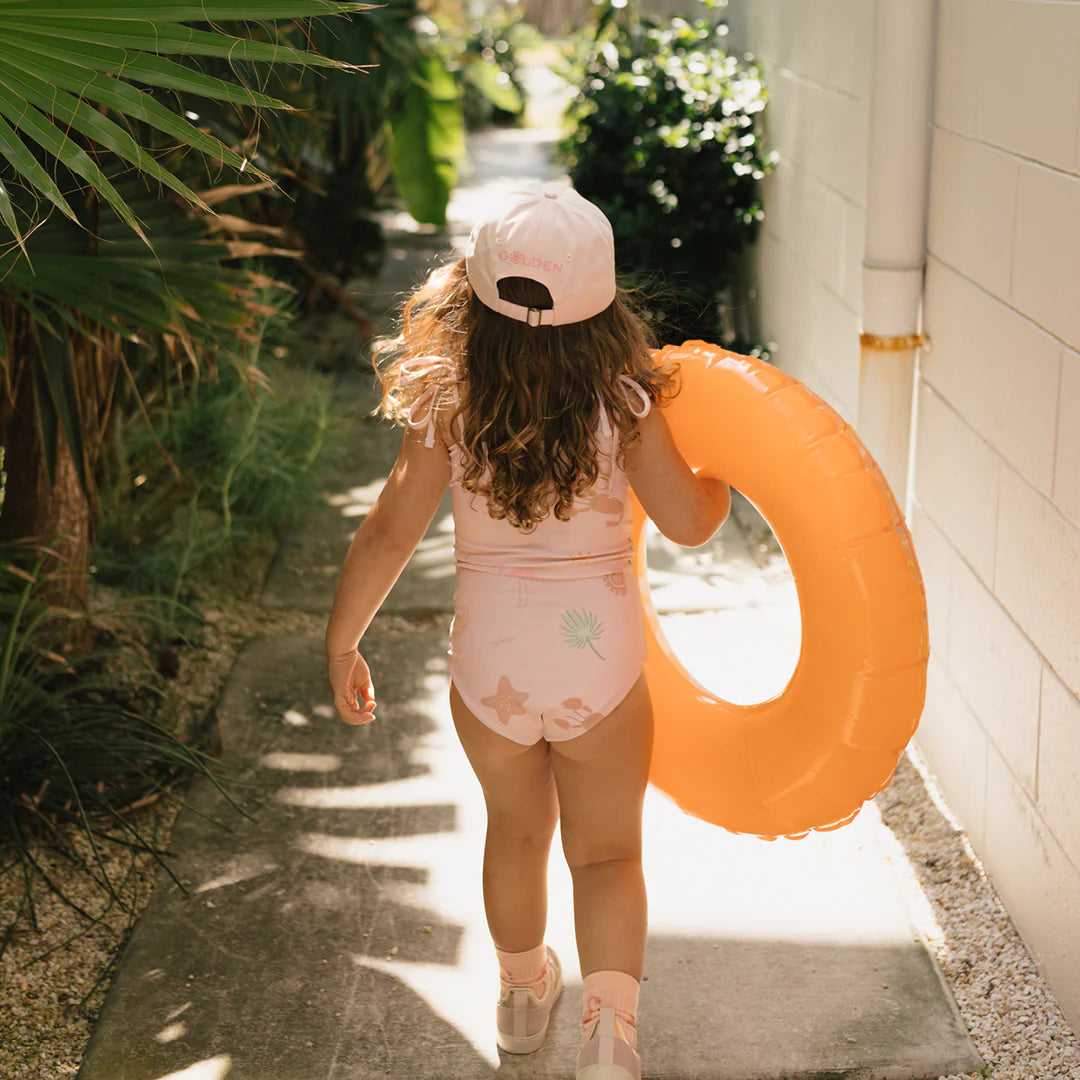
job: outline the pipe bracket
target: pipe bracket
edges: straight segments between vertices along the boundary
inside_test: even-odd
[[[920,349],[928,352],[931,347],[930,339],[926,335],[921,333],[902,335],[883,336],[862,332],[860,336],[860,345],[862,349],[878,352],[907,352]]]

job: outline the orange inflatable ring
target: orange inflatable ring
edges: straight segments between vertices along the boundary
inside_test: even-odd
[[[770,524],[789,561],[801,608],[802,645],[795,671],[781,695],[750,707],[730,704],[705,689],[690,676],[668,646],[649,595],[644,550],[645,512],[635,503],[636,570],[647,617],[649,644],[646,675],[654,703],[656,730],[650,781],[690,814],[733,831],[773,839],[840,827],[890,782],[900,754],[914,732],[923,707],[929,650],[924,588],[909,532],[881,471],[852,429],[835,411],[800,382],[767,363],[692,340],[660,351],[661,359],[680,363],[682,391],[664,411],[676,443],[692,468],[726,481],[750,498]]]

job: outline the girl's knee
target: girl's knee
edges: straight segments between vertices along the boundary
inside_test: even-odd
[[[586,843],[576,842],[572,835],[568,836],[564,827],[563,836],[563,850],[566,863],[572,874],[607,864],[641,864],[642,851],[639,837],[614,838],[607,842],[593,840]]]
[[[619,879],[642,878],[643,872],[640,855],[615,855],[608,858],[600,857],[576,861],[568,864],[572,880],[576,882],[615,874]]]
[[[510,817],[503,815],[489,815],[488,826],[488,836],[499,844],[546,848],[550,845],[558,818],[557,809],[553,808],[551,815],[543,814],[526,818]]]
[[[566,862],[571,869],[615,861],[640,861],[642,852],[642,799],[639,794],[633,792],[620,799],[606,800],[590,812],[583,813],[579,803],[575,812],[564,805],[561,821],[561,841]]]

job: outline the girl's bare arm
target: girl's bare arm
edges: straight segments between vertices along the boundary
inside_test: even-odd
[[[716,479],[695,476],[676,446],[661,410],[654,407],[638,424],[639,438],[626,451],[626,469],[629,481],[648,515],[666,537],[683,546],[694,547],[706,543],[727,518],[730,507],[730,490],[728,484]]]
[[[397,460],[377,501],[355,533],[346,556],[326,632],[327,654],[332,658],[354,653],[362,636],[425,533],[449,482],[450,469],[447,451],[438,441],[433,448],[425,448],[423,434],[406,429]]]

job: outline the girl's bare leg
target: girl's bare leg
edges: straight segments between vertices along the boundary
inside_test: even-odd
[[[603,971],[623,972],[640,981],[643,970],[647,921],[647,904],[641,861],[641,830],[642,810],[652,748],[653,718],[648,690],[643,676],[614,710],[590,731],[573,739],[549,744],[561,815],[562,844],[573,879],[576,934],[582,975]]]
[[[483,869],[483,893],[489,929],[496,947],[507,952],[523,952],[543,943],[546,925],[548,856],[559,809],[547,743],[544,739],[528,747],[512,741],[483,725],[464,703],[452,684],[450,696],[451,711],[460,740],[484,793],[488,817]]]

